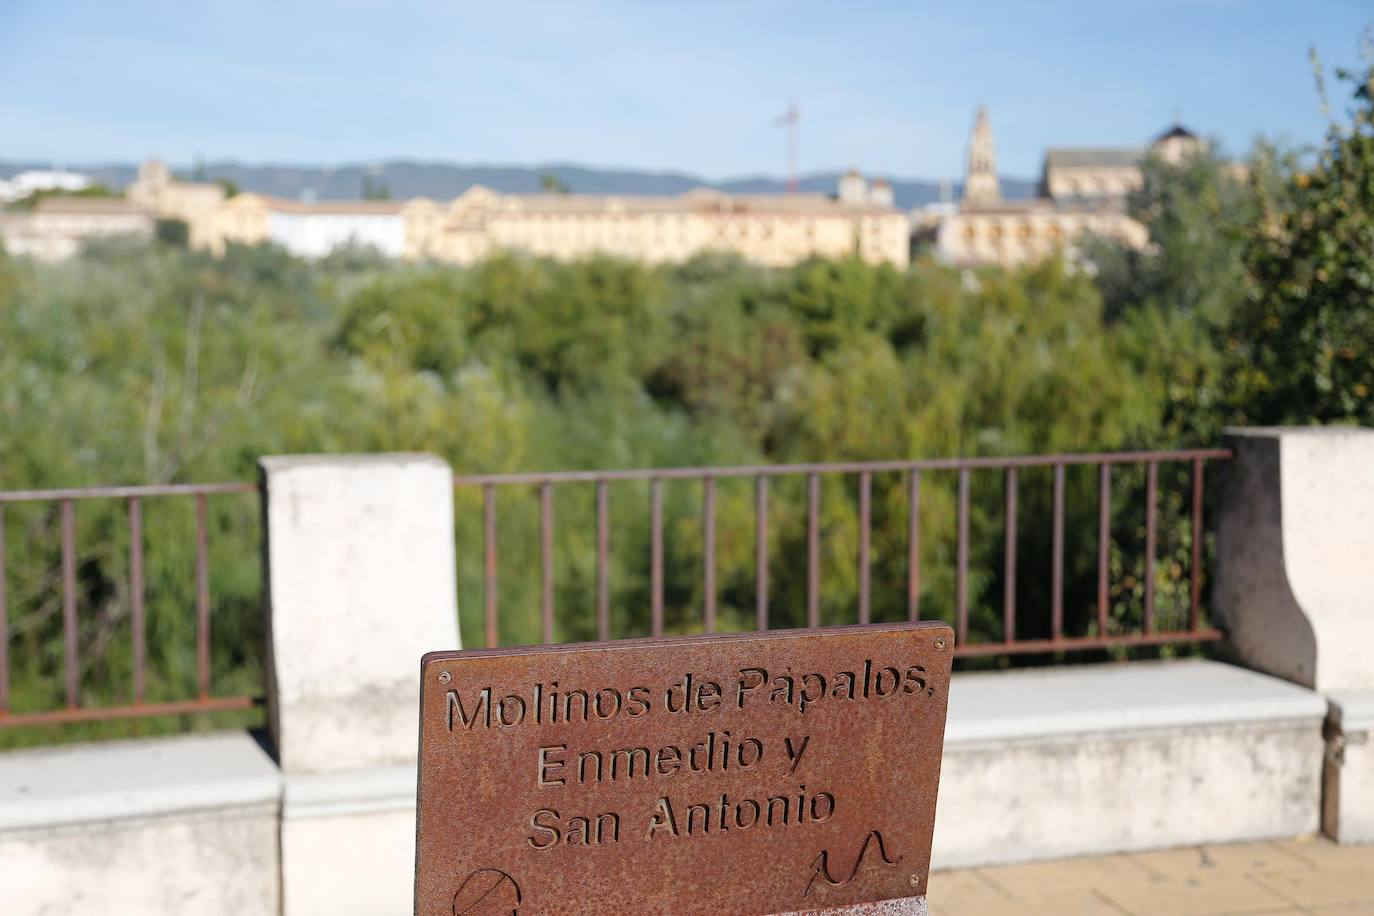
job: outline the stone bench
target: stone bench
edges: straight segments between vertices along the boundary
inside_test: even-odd
[[[278,830],[281,787],[276,765],[248,734],[232,733],[36,749],[0,754],[0,867],[6,911],[44,914],[138,912],[217,914],[275,914],[279,912]]]
[[[1217,662],[1183,660],[956,675],[952,686],[938,806],[933,867],[946,868],[1184,845],[1296,836],[1318,830],[1326,701],[1316,693],[1269,676]]]

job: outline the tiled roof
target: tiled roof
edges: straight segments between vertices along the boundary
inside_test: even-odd
[[[1062,168],[1107,167],[1130,167],[1139,165],[1145,156],[1145,149],[1138,147],[1104,148],[1074,147],[1072,148],[1051,148],[1046,151],[1045,162],[1047,169]]]

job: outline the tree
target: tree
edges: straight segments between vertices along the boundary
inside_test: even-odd
[[[540,177],[540,187],[543,192],[549,194],[561,194],[565,195],[570,193],[569,187],[553,173],[543,173]]]
[[[155,222],[155,228],[154,235],[157,240],[178,247],[187,247],[189,243],[189,226],[184,220],[173,218],[158,218]]]
[[[1359,70],[1337,69],[1338,81],[1351,87],[1352,105],[1344,122],[1334,119],[1310,167],[1291,170],[1282,194],[1262,199],[1263,211],[1244,254],[1250,291],[1229,325],[1226,350],[1234,385],[1230,395],[1236,421],[1250,423],[1374,423],[1374,55],[1367,54]]]
[[[389,187],[379,175],[365,174],[362,180],[362,199],[367,200],[391,200],[391,193]]]

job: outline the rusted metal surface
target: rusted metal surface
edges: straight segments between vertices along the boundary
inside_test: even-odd
[[[0,716],[7,715],[9,708],[10,682],[9,669],[9,646],[7,597],[8,593],[5,558],[5,521],[4,506],[0,503]]]
[[[1146,500],[1146,526],[1145,559],[1143,567],[1144,585],[1144,604],[1142,622],[1143,633],[1149,634],[1154,631],[1155,600],[1155,566],[1157,554],[1157,511],[1158,463],[1151,460],[1147,467]]]
[[[920,490],[921,476],[919,470],[914,469],[909,471],[907,480],[908,486],[907,563],[908,571],[907,584],[908,594],[908,620],[914,622],[920,619]]]
[[[210,583],[208,496],[257,493],[257,483],[213,483],[52,489],[46,490],[0,491],[0,728],[56,725],[68,723],[187,714],[252,708],[261,699],[249,696],[214,696],[211,664],[211,616],[213,605]],[[13,503],[46,503],[55,504],[59,526],[60,600],[62,631],[62,709],[14,709],[10,701],[9,613],[4,534],[4,506]],[[79,502],[112,498],[126,502],[128,527],[129,639],[133,669],[128,701],[106,706],[85,706],[81,695],[83,663],[80,624],[86,597],[77,574],[82,560],[78,553]],[[194,504],[194,607],[196,655],[195,697],[147,702],[147,631],[145,567],[144,502],[156,498],[189,498]]]
[[[553,486],[545,482],[540,488],[541,526],[541,638],[544,643],[553,643],[554,611],[554,571],[553,538],[554,513],[553,504]]]
[[[716,629],[716,497],[715,479],[708,477],[703,480],[703,539],[704,543],[703,556],[704,560],[703,577],[704,611],[703,625],[706,633],[714,633]],[[601,639],[609,639],[609,633],[601,634]]]
[[[1051,597],[1051,639],[1059,639],[1063,637],[1064,599],[1064,586],[1065,470],[1063,464],[1055,464],[1053,472],[1052,545]]]
[[[1016,582],[1018,531],[1018,468],[1007,468],[1005,478],[1004,567],[1003,623],[1003,642],[1008,643],[1014,642],[1016,631]]]
[[[76,609],[75,550],[75,520],[74,505],[72,499],[65,499],[60,502],[61,534],[61,555],[63,616],[65,692],[67,710],[75,709],[79,704],[79,666],[78,625]]]
[[[808,478],[807,523],[807,626],[816,628],[820,623],[820,547],[819,516],[821,497],[821,481],[818,473],[810,473]]]
[[[580,471],[535,472],[498,474],[455,475],[455,483],[459,485],[566,483],[607,481],[699,479],[708,471],[716,478],[821,474],[859,473],[866,470],[876,473],[914,470],[1004,469],[1008,467],[1043,467],[1058,464],[1068,465],[1135,464],[1154,462],[1228,459],[1234,456],[1230,449],[1182,449],[1177,450],[1086,453],[1064,453],[1018,456],[898,460],[851,462],[748,465],[704,468],[697,467]]]
[[[905,580],[907,620],[920,620],[923,582],[921,492],[923,473],[952,473],[957,479],[953,541],[953,602],[945,611],[960,637],[956,655],[1024,654],[1118,646],[1211,641],[1216,631],[1205,625],[1202,608],[1204,575],[1203,470],[1206,462],[1232,457],[1226,449],[1188,449],[1165,451],[1037,455],[1003,457],[584,471],[456,476],[455,485],[482,487],[487,496],[485,589],[489,646],[496,644],[497,609],[494,488],[536,486],[543,501],[554,486],[593,483],[597,490],[597,631],[600,638],[610,637],[607,584],[609,555],[605,502],[609,483],[648,480],[650,508],[650,634],[664,633],[665,597],[663,486],[678,481],[702,481],[702,604],[689,610],[708,634],[716,629],[722,583],[717,572],[718,548],[738,536],[717,530],[717,483],[723,479],[753,477],[755,488],[754,626],[761,631],[769,628],[770,558],[770,479],[789,476],[804,478],[804,545],[784,562],[805,569],[805,622],[808,627],[820,626],[824,601],[822,566],[830,533],[822,523],[823,478],[855,474],[855,597],[849,619],[863,624],[873,618],[872,579],[879,549],[874,543],[873,490],[877,474],[902,474],[906,492]],[[1156,590],[1153,573],[1159,546],[1158,476],[1160,463],[1190,463],[1192,468],[1190,603],[1187,628],[1156,632]],[[1141,619],[1137,632],[1111,630],[1111,476],[1114,468],[1145,466],[1144,521],[1146,558]],[[974,588],[989,572],[971,569],[972,476],[988,471],[1003,473],[1005,490],[1000,639],[975,644],[971,639],[971,602],[988,600]],[[1050,518],[1028,520],[1050,530],[1049,618],[1039,632],[1019,632],[1017,617],[1021,489],[1025,486],[1019,472],[1028,467],[1051,471]],[[1098,467],[1097,600],[1087,619],[1065,607],[1067,546],[1080,533],[1067,531],[1067,468]],[[546,576],[543,633],[551,634],[551,603]],[[945,557],[938,545],[931,556]]]
[[[1111,467],[1104,464],[1099,469],[1098,579],[1097,606],[1097,628],[1099,636],[1106,636],[1108,632],[1109,592],[1109,557],[1111,530],[1110,479]]]
[[[423,660],[417,836],[416,913],[423,914],[489,913],[552,914],[765,914],[813,912],[925,895],[954,636],[942,623],[901,624],[599,643],[576,646],[432,653]]]
[[[756,479],[755,491],[755,625],[757,630],[767,630],[769,626],[769,614],[768,607],[769,599],[768,506],[769,494],[768,477],[761,476]]]
[[[970,474],[969,469],[965,468],[959,471],[958,484],[958,502],[956,580],[956,631],[961,645],[968,641],[969,632],[968,582],[969,548]]]

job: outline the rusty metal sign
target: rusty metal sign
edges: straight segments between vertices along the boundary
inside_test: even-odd
[[[941,623],[916,623],[429,654],[423,658],[416,858],[416,913],[424,916],[578,914],[766,914],[806,911],[926,894],[953,645],[952,631]]]

